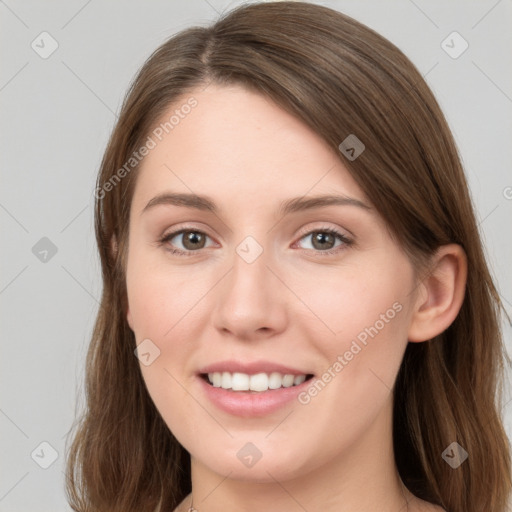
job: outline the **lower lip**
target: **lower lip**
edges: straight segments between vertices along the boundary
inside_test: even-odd
[[[298,385],[285,388],[283,387],[276,389],[263,392],[239,391],[232,391],[224,389],[220,387],[214,387],[206,382],[202,377],[198,376],[198,379],[208,399],[215,405],[222,410],[230,414],[243,417],[250,417],[265,416],[282,408],[296,399],[299,393],[309,386],[313,379],[309,379]]]

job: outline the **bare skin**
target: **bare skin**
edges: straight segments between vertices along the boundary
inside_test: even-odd
[[[262,96],[241,88],[213,86],[191,92],[198,104],[143,160],[131,207],[127,274],[128,306],[127,319],[138,343],[148,339],[159,349],[159,358],[140,369],[151,397],[170,430],[191,455],[194,507],[200,512],[242,512],[300,510],[299,503],[305,510],[407,512],[441,511],[404,490],[396,470],[392,440],[392,388],[408,342],[425,342],[450,326],[462,303],[466,269],[463,251],[456,245],[443,246],[433,260],[433,272],[421,283],[407,255],[390,235],[387,226],[332,149],[305,125]],[[199,368],[224,361],[285,363],[328,383],[320,392],[312,394],[307,380],[302,401],[294,400],[265,415],[244,416],[223,410],[209,398]],[[209,197],[217,209],[194,207],[153,199],[169,192]],[[327,195],[342,197],[342,202],[282,212],[283,202]],[[250,263],[243,259],[237,249],[249,235],[263,251]],[[247,468],[236,455],[249,442],[263,455],[257,464]],[[183,228],[203,245],[197,248],[184,238]],[[353,343],[366,333],[375,333],[355,350]],[[187,497],[175,511],[186,511],[191,501]],[[313,242],[320,232],[328,247]]]
[[[431,503],[427,502],[416,497],[405,488],[404,491],[404,496],[403,505],[399,510],[399,512],[447,512],[444,509]],[[174,512],[189,512],[192,501],[192,495],[188,494],[174,510]],[[202,512],[200,508],[193,507],[198,512]]]

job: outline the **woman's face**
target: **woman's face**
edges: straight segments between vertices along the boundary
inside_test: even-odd
[[[171,431],[199,465],[222,475],[261,481],[290,479],[327,464],[360,456],[379,457],[391,439],[392,389],[407,342],[412,310],[414,275],[409,259],[390,236],[383,221],[343,165],[343,156],[334,152],[305,125],[262,96],[242,88],[211,86],[182,98],[162,119],[163,123],[175,114],[174,122],[150,134],[154,143],[140,169],[131,207],[127,268],[128,320],[139,345],[140,369],[153,401]]]

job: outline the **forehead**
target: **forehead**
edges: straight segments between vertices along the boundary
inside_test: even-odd
[[[269,201],[273,198],[283,200],[292,196],[336,192],[362,199],[364,195],[344,166],[340,156],[305,124],[262,95],[238,86],[209,85],[205,90],[197,89],[179,98],[158,121],[149,136],[154,146],[142,160],[137,179],[134,202],[146,203],[156,194],[168,189],[173,191],[202,194],[236,201],[259,199],[260,203]]]

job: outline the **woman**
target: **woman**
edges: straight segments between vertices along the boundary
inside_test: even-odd
[[[96,227],[104,281],[103,294],[87,362],[87,407],[69,452],[68,491],[74,511],[148,511],[313,510],[503,512],[512,486],[509,445],[498,413],[504,353],[499,327],[500,301],[486,265],[464,174],[451,133],[434,97],[413,64],[391,43],[351,18],[324,7],[297,1],[240,6],[209,28],[191,28],[171,38],[150,57],[132,85],[106,151],[98,177]]]

